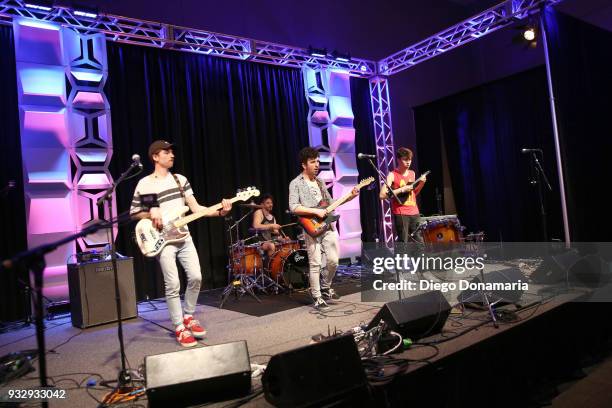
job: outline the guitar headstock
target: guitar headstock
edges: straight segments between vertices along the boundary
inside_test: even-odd
[[[256,197],[260,195],[260,191],[255,187],[251,186],[246,188],[240,189],[239,188],[236,195],[236,199],[240,201],[246,201],[253,197]]]
[[[375,181],[374,177],[369,177],[367,178],[362,180],[356,187],[359,189],[360,189],[374,182]]]

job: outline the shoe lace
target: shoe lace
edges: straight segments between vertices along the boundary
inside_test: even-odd
[[[190,332],[184,329],[180,331],[178,336],[179,340],[182,340],[188,337],[190,337]]]
[[[201,325],[200,324],[198,320],[191,318],[186,326],[187,328],[191,328],[197,326]]]

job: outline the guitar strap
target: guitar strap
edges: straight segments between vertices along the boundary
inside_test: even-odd
[[[316,181],[318,186],[322,197],[322,201],[329,201],[325,199],[326,195],[324,193],[323,188],[325,188],[322,181],[319,181],[321,180],[317,178],[315,179]],[[330,230],[335,231],[335,226],[334,224],[330,224],[329,227]],[[327,202],[327,205],[330,205],[331,203],[332,202]]]
[[[327,201],[325,197],[327,196],[324,193],[323,188],[324,188],[322,184],[324,183],[317,178],[315,179],[319,188],[321,194],[322,200],[323,201]],[[329,202],[328,204],[330,204]]]
[[[174,178],[179,189],[179,191],[184,202],[185,202],[185,194],[184,187],[181,185],[179,180],[176,174],[172,174],[172,175]]]

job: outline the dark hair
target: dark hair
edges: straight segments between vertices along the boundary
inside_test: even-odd
[[[309,159],[315,159],[319,157],[319,152],[315,149],[311,147],[305,147],[300,150],[298,157],[301,164],[306,164]]]
[[[413,152],[409,149],[404,147],[402,147],[397,150],[396,155],[398,159],[406,159],[412,160],[413,156]]]
[[[274,200],[273,196],[269,193],[265,193],[260,196],[259,203],[261,204],[268,199],[272,199],[273,202]]]

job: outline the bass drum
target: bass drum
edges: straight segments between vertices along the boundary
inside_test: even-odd
[[[308,287],[309,265],[307,251],[302,249],[297,250],[285,251],[280,250],[274,253],[270,259],[269,266],[270,274],[273,279],[287,287],[293,289],[303,289]]]

